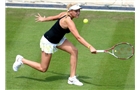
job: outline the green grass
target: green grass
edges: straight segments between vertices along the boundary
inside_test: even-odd
[[[103,53],[95,54],[97,55],[92,55],[87,48],[86,48],[78,42],[76,40],[70,33],[65,36],[78,48],[79,52],[77,71],[78,78],[84,83],[84,86],[80,87],[72,85],[67,85],[67,79],[69,76],[69,55],[63,51],[59,50],[53,56],[48,70],[46,73],[42,73],[33,69],[28,66],[24,65],[20,68],[18,72],[14,72],[12,69],[13,62],[15,61],[15,55],[20,54],[26,58],[35,61],[40,62],[41,53],[40,52],[39,44],[41,36],[55,23],[55,21],[49,22],[35,22],[34,17],[38,12],[43,16],[55,15],[61,12],[63,10],[58,10],[24,9],[14,9],[6,8],[6,66],[6,90],[135,90],[135,56],[130,59],[125,61],[119,60],[108,54]],[[108,12],[86,11],[81,11],[80,17],[74,20],[78,30],[80,34],[84,38],[97,49],[105,49],[109,48],[115,44],[121,42],[128,42],[135,46],[135,13],[113,12]],[[89,24],[83,24],[82,20],[85,18],[89,19]]]

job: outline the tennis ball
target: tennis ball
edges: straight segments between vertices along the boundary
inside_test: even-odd
[[[114,51],[117,52],[117,50]]]
[[[84,19],[83,22],[84,23],[88,23],[88,19]]]

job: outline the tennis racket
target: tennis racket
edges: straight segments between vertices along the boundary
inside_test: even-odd
[[[112,55],[117,58],[122,60],[126,60],[130,58],[134,55],[134,47],[130,44],[126,42],[121,42],[123,43],[119,43],[115,45],[108,49],[104,50],[97,50],[97,54],[98,52],[101,53],[99,52],[110,53],[108,54]]]

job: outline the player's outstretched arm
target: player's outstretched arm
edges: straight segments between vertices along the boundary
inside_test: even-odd
[[[76,27],[73,21],[68,17],[67,19],[66,17],[66,22],[68,26],[68,28],[69,28],[71,32],[78,41],[86,47],[89,48],[89,49],[91,53],[96,54],[96,49],[91,45],[82,37],[81,36],[76,28]]]
[[[37,22],[43,22],[56,20],[67,14],[67,12],[61,12],[61,13],[57,15],[51,16],[45,17],[47,16],[41,16],[38,12],[38,14],[34,16],[36,17],[35,20]]]

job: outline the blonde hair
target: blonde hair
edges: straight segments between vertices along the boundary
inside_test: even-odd
[[[69,12],[68,12],[70,7],[77,4],[78,3],[69,3],[66,8],[67,8],[67,13],[66,18],[69,14],[70,16]]]
[[[77,4],[78,3],[69,3],[67,6],[67,11],[68,11],[70,7]]]

